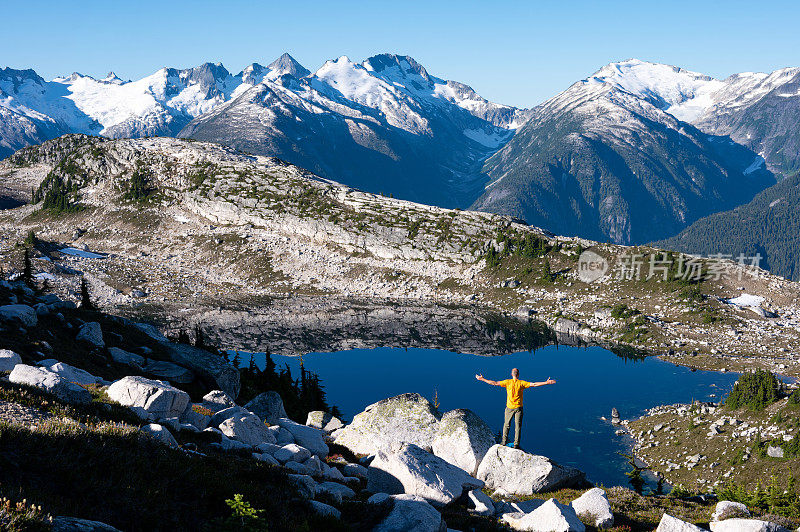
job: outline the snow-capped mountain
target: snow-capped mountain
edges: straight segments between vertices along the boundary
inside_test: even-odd
[[[536,108],[524,110],[487,101],[466,85],[434,76],[408,56],[380,54],[357,63],[344,56],[327,62],[313,74],[286,53],[265,67],[255,62],[234,75],[219,64],[208,63],[189,69],[164,68],[140,80],[124,81],[112,73],[101,80],[76,74],[47,82],[31,70],[0,69],[0,158],[21,147],[72,131],[119,138],[153,135],[182,136],[218,142],[259,154],[275,156],[356,188],[444,206],[476,208],[513,214],[554,231],[626,243],[644,242],[673,235],[699,217],[746,202],[776,179],[800,169],[800,69],[783,69],[770,74],[744,73],[721,80],[672,66],[633,59],[607,65]]]
[[[779,174],[792,174],[800,168],[800,136],[797,131],[800,120],[800,68],[784,68],[771,73],[740,73],[721,80],[672,66],[631,59],[604,67],[588,79],[588,83],[610,84],[646,100],[679,120],[693,124],[702,131],[714,135],[729,136],[733,140],[750,148],[764,158],[769,169]]]
[[[398,197],[450,207],[467,207],[480,193],[485,180],[479,171],[483,160],[513,136],[513,129],[526,118],[526,111],[486,101],[466,85],[437,78],[410,57],[382,54],[357,63],[344,56],[327,62],[314,73],[298,77],[296,66],[292,65],[283,76],[265,76],[261,82],[187,125],[178,135],[227,144],[253,153],[273,155],[311,170],[325,177],[372,192],[392,193]]]
[[[673,67],[632,60],[607,66],[534,109],[530,119],[500,151],[487,160],[484,170],[490,179],[485,192],[472,208],[514,215],[556,232],[627,244],[642,243],[675,234],[700,217],[747,202],[758,192],[776,182],[773,174],[755,163],[761,159],[753,151],[725,137],[707,134],[675,117],[671,111],[688,109],[692,102],[699,103],[709,88],[720,84],[714,79]]]
[[[260,154],[274,155],[359,188],[442,205],[467,207],[480,193],[484,182],[478,171],[483,160],[511,137],[514,128],[525,120],[525,111],[487,101],[465,84],[434,77],[412,58],[387,54],[377,55],[357,64],[344,56],[327,62],[313,74],[286,53],[265,67],[255,62],[234,76],[220,64],[207,63],[192,69],[165,68],[137,81],[123,81],[111,72],[104,80],[76,74],[46,82],[32,71],[0,70],[0,158],[15,149],[69,132],[78,132],[118,138],[176,134],[222,142]]]

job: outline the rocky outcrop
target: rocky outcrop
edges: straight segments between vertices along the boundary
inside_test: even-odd
[[[432,446],[433,454],[462,469],[471,475],[475,475],[479,465],[490,448],[496,443],[494,435],[486,423],[471,410],[458,409],[445,413],[437,427]]]
[[[585,482],[585,474],[577,469],[560,465],[543,456],[533,455],[520,450],[498,445],[494,445],[488,452],[478,468],[477,478],[484,481],[489,488],[502,490],[509,494],[528,495],[535,493],[551,491],[563,488],[577,486]]]
[[[354,417],[351,424],[334,432],[332,436],[335,442],[346,447],[357,454],[374,454],[380,449],[388,447],[393,443],[410,443],[425,449],[431,449],[439,421],[439,414],[427,399],[416,393],[408,393],[380,401],[368,406],[365,410]]]
[[[394,452],[380,450],[368,468],[368,491],[393,494],[405,493],[420,496],[435,506],[443,506],[461,497],[465,491],[483,488],[483,482],[472,477],[459,468],[413,444],[404,444]]]
[[[260,417],[261,419],[270,424],[277,424],[279,419],[288,417],[285,411],[282,399],[278,393],[274,391],[268,391],[258,395],[246,404],[245,407]]]
[[[91,402],[92,397],[90,392],[84,388],[61,377],[57,374],[45,368],[30,366],[22,364],[17,364],[11,372],[9,376],[10,383],[22,384],[39,388],[54,395],[66,403],[85,404]]]
[[[241,387],[239,370],[230,363],[223,357],[189,345],[171,342],[154,327],[146,324],[137,324],[138,328],[160,343],[166,350],[171,360],[182,367],[190,369],[212,389],[219,389],[224,391],[233,398],[237,397]]]
[[[186,409],[190,402],[189,395],[182,391],[164,382],[147,379],[139,376],[128,376],[111,384],[107,390],[108,396],[124,406],[130,407],[143,417],[150,417],[157,420],[162,418],[179,417]]]

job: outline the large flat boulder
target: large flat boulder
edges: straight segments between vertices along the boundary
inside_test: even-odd
[[[16,322],[27,328],[34,327],[38,324],[38,318],[36,310],[32,307],[22,304],[0,305],[0,322],[4,321],[11,322]]]
[[[416,393],[408,393],[380,401],[366,407],[364,411],[355,416],[351,424],[332,433],[335,442],[346,447],[356,454],[374,454],[379,450],[396,443],[412,443],[424,449],[431,449],[434,440],[440,417],[438,412],[428,400]]]
[[[190,402],[189,395],[165,382],[148,379],[140,376],[129,376],[112,383],[107,390],[108,397],[124,406],[131,407],[139,413],[156,419],[178,417],[183,414]]]
[[[6,349],[0,349],[0,372],[12,371],[17,364],[21,364],[22,362],[20,355],[13,351]]]
[[[581,485],[585,482],[585,474],[577,469],[561,465],[543,456],[529,454],[521,450],[508,447],[497,444],[489,449],[478,468],[477,478],[484,481],[489,488],[502,490],[510,494],[519,495],[528,495]]]
[[[594,526],[599,529],[610,528],[614,526],[614,518],[611,507],[604,490],[597,488],[592,488],[570,503],[575,512],[579,516],[592,516]]]
[[[329,448],[325,441],[324,433],[318,429],[299,424],[286,418],[277,419],[277,424],[289,432],[297,444],[309,450],[312,454],[325,458],[328,454]]]
[[[256,446],[262,443],[275,443],[275,437],[258,416],[250,413],[245,414],[240,414],[227,419],[219,425],[219,429],[228,437],[251,446]]]
[[[457,466],[472,475],[476,474],[479,465],[490,448],[496,443],[494,435],[488,425],[471,410],[457,409],[444,414],[439,423],[432,444],[433,453],[452,464]]]
[[[572,507],[561,503],[551,498],[530,513],[504,514],[503,519],[512,529],[533,532],[585,532],[585,526],[578,518]]]
[[[222,390],[235,399],[238,395],[241,387],[239,370],[223,357],[193,346],[171,342],[153,326],[146,324],[136,324],[137,327],[166,348],[168,356],[172,362],[189,369],[209,387]]]
[[[17,364],[11,372],[9,376],[10,382],[32,386],[43,390],[53,394],[60,399],[68,403],[81,404],[86,404],[92,401],[92,397],[90,392],[84,388],[63,378],[46,368],[30,366],[23,364]]]
[[[414,444],[401,444],[395,452],[379,451],[368,469],[368,490],[376,493],[380,492],[392,494],[406,493],[420,496],[433,505],[441,507],[461,497],[464,492],[482,488],[485,483],[472,477],[464,471]]]
[[[279,419],[288,417],[285,411],[282,399],[278,393],[274,391],[268,391],[258,395],[246,404],[245,407],[257,415],[266,422],[273,425],[278,423]]]

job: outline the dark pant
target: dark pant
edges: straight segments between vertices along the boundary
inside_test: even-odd
[[[523,407],[513,409],[505,408],[504,422],[502,436],[502,445],[506,445],[512,417],[514,418],[515,422],[514,447],[519,447],[521,432],[523,413]]]

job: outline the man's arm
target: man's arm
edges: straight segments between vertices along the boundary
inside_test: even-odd
[[[547,385],[555,384],[557,382],[553,379],[549,377],[547,381],[539,382],[531,382],[529,387],[537,387]]]
[[[488,384],[496,386],[500,386],[499,382],[491,380],[486,379],[481,375],[483,374],[476,374],[475,378],[480,381],[484,382]]]

